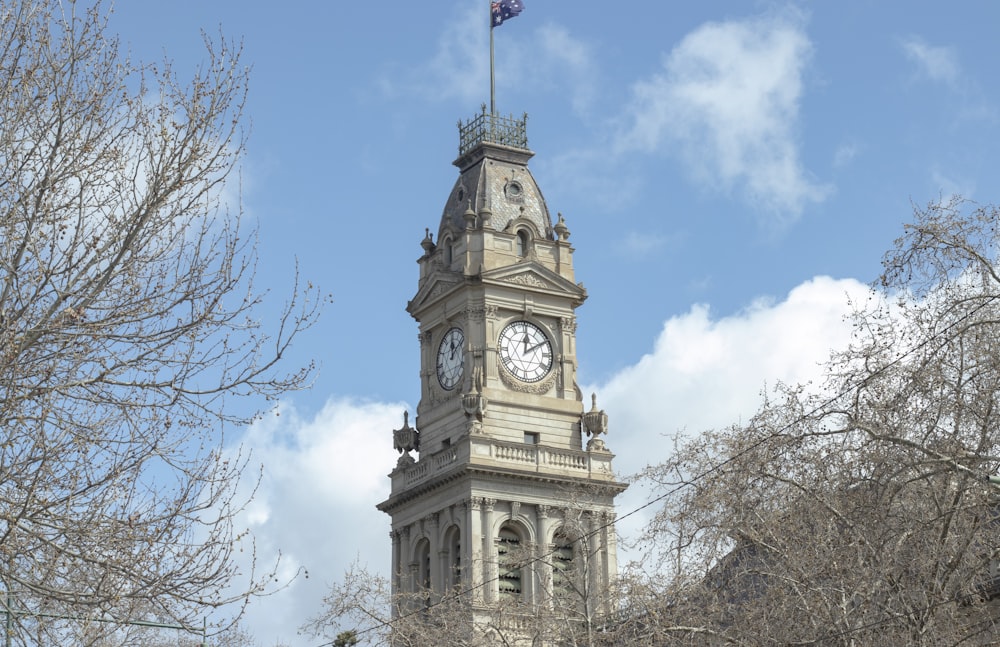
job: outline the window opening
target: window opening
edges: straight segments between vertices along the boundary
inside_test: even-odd
[[[461,536],[458,527],[453,527],[449,534],[447,543],[449,556],[449,583],[451,587],[456,588],[461,585],[462,577],[461,546]]]
[[[417,549],[417,585],[418,589],[430,589],[431,585],[430,552],[430,545],[428,539],[424,539],[419,542]]]
[[[563,533],[559,533],[554,537],[553,544],[552,560],[553,578],[552,583],[553,597],[564,598],[572,593],[573,589],[572,582],[572,576],[574,552],[573,541]]]
[[[521,546],[520,536],[512,529],[505,527],[500,530],[497,543],[498,563],[498,580],[499,592],[501,600],[507,600],[520,601],[522,594],[522,569],[518,553]]]
[[[453,261],[453,244],[451,238],[446,238],[444,246],[444,260],[446,268],[450,268]]]
[[[516,250],[517,256],[522,258],[526,256],[528,252],[529,238],[528,234],[524,229],[517,231],[517,240],[516,244],[517,246]]]

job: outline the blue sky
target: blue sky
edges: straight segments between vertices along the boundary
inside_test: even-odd
[[[577,274],[591,296],[579,312],[578,346],[581,385],[611,416],[610,446],[623,475],[670,449],[665,434],[733,423],[752,414],[767,383],[811,379],[825,354],[848,339],[842,319],[849,295],[860,299],[914,205],[958,194],[983,202],[998,202],[1000,100],[996,72],[1000,5],[990,1],[928,2],[621,2],[525,0],[525,12],[496,31],[498,110],[527,114],[532,170],[553,213],[562,212],[572,233]],[[264,556],[281,548],[289,571],[302,564],[311,575],[252,608],[247,623],[265,646],[279,639],[296,647],[320,643],[294,634],[303,617],[318,611],[323,590],[356,557],[381,572],[388,568],[388,519],[373,509],[389,490],[386,474],[395,462],[390,432],[419,398],[417,327],[403,309],[415,292],[424,227],[435,229],[456,173],[457,120],[472,117],[489,98],[487,0],[440,0],[430,3],[376,2],[281,3],[179,0],[169,3],[118,2],[110,25],[135,57],[149,61],[168,54],[182,77],[203,58],[200,30],[243,39],[245,61],[253,67],[248,113],[252,133],[242,172],[244,210],[260,224],[259,281],[279,304],[295,270],[334,297],[320,324],[300,340],[290,361],[318,360],[322,369],[312,389],[286,398],[277,414],[237,436],[265,467],[263,486],[246,519]],[[642,492],[629,491],[619,514],[642,502]],[[642,520],[633,515],[621,524],[626,536]]]

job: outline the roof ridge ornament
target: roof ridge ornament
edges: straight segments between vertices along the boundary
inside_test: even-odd
[[[558,237],[558,240],[563,241],[567,241],[570,235],[570,231],[566,224],[562,213],[557,211],[558,220],[556,224],[553,228]]]
[[[482,104],[481,113],[463,123],[460,119],[458,126],[460,134],[459,157],[463,156],[485,143],[529,151],[526,129],[526,124],[528,116],[525,111],[519,119],[513,115],[504,115],[487,112],[486,104]]]
[[[596,393],[592,393],[592,409],[582,416],[585,429],[588,435],[593,435],[587,444],[587,451],[606,452],[608,451],[604,442],[600,437],[601,434],[607,434],[608,428],[608,417],[607,413],[597,408],[597,398]]]

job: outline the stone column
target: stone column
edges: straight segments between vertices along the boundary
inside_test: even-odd
[[[410,530],[409,525],[400,529],[399,533],[400,549],[398,561],[398,575],[400,582],[399,592],[404,592],[408,593],[413,591],[413,582],[409,579],[410,569]]]
[[[454,553],[450,539],[446,538],[447,543],[442,545],[442,567],[441,576],[446,590],[456,584],[461,589],[468,587],[467,578],[471,556],[467,548],[469,544],[468,525],[466,521],[466,514],[467,504],[464,500],[452,506],[451,519],[458,530],[458,553]],[[454,572],[456,559],[460,567],[457,579]]]
[[[443,583],[440,577],[440,564],[436,560],[440,551],[439,524],[439,513],[433,513],[424,519],[424,529],[430,543],[429,552],[429,559],[432,560],[429,566],[429,573],[431,588],[434,593],[437,594],[443,591]]]
[[[587,584],[588,594],[591,599],[589,603],[593,609],[597,610],[600,604],[601,596],[602,569],[604,561],[603,556],[606,550],[601,533],[597,532],[595,513],[588,511],[583,513],[582,520],[584,531],[590,539],[591,544],[589,548],[586,567],[588,580]]]
[[[606,511],[600,517],[603,525],[602,534],[602,571],[604,591],[608,591],[617,573],[617,558],[616,535],[614,525],[616,515],[614,511]],[[611,613],[609,596],[604,595],[602,601],[602,612]]]
[[[431,379],[435,371],[433,367],[436,367],[436,362],[433,354],[434,350],[431,344],[432,333],[429,331],[418,334],[418,339],[421,351],[421,400],[427,400],[430,395],[430,389]]]
[[[465,577],[469,587],[473,592],[473,601],[480,604],[483,600],[483,575],[485,568],[485,563],[483,551],[482,522],[482,499],[474,496],[469,502],[467,509],[467,521],[468,535],[465,542],[468,547],[470,560],[466,569],[468,573]]]
[[[484,325],[486,344],[486,348],[483,349],[483,361],[484,381],[483,386],[486,387],[494,383],[499,377],[499,370],[497,353],[495,347],[491,348],[491,344],[495,344],[498,332],[497,328],[498,310],[496,305],[488,303],[485,307]]]
[[[544,599],[540,596],[536,596],[535,603],[551,605],[552,583],[552,554],[553,546],[550,535],[550,505],[536,505],[536,521],[537,534],[536,559],[537,571],[542,593],[549,599]]]
[[[401,548],[400,543],[400,533],[397,529],[389,532],[392,547],[391,560],[391,591],[394,595],[401,592],[401,575],[400,571],[401,565],[400,552]]]
[[[486,603],[495,603],[497,599],[498,583],[497,585],[498,572],[496,560],[493,532],[493,523],[495,499],[483,498],[482,526],[483,564],[484,599]]]

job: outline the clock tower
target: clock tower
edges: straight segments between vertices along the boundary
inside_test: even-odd
[[[419,324],[421,398],[412,427],[407,415],[392,437],[400,457],[391,474],[391,495],[377,507],[391,517],[393,592],[416,593],[429,602],[454,592],[464,595],[478,614],[502,604],[535,608],[567,600],[597,613],[610,611],[605,594],[617,571],[613,499],[627,487],[616,480],[603,436],[607,431],[607,417],[594,400],[587,410],[577,383],[576,311],[588,294],[574,278],[570,232],[561,214],[554,221],[527,164],[533,154],[527,147],[526,120],[485,112],[459,126],[458,177],[447,199],[435,237],[429,229],[421,244],[418,290],[406,309]]]

